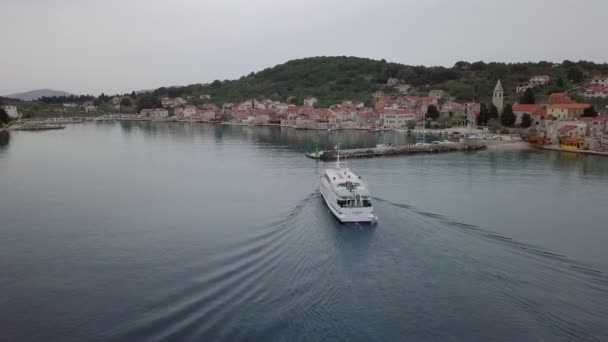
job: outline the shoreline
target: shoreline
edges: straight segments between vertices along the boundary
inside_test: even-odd
[[[608,157],[608,152],[597,151],[589,150],[577,150],[565,149],[558,146],[534,146],[535,148],[552,151],[563,152],[586,155],[601,156]]]
[[[530,144],[524,141],[516,140],[489,140],[485,142],[488,150],[493,151],[508,151],[525,150],[529,150],[533,148]]]

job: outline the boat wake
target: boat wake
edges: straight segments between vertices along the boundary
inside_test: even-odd
[[[255,306],[272,300],[272,274],[282,267],[282,260],[291,253],[290,247],[297,243],[304,231],[299,215],[321,196],[316,190],[301,200],[290,210],[282,214],[278,220],[252,227],[250,235],[239,241],[223,247],[214,255],[205,260],[196,260],[187,265],[181,265],[183,269],[180,283],[171,282],[167,284],[162,298],[153,301],[139,320],[128,324],[112,332],[110,339],[123,341],[136,340],[161,341],[184,340],[221,340],[240,339],[237,335],[243,327],[243,321],[237,321],[238,313],[248,311],[255,312]],[[299,274],[319,265],[306,258],[300,258],[292,270]]]
[[[423,238],[428,241],[410,241],[411,248],[417,247],[417,242],[425,246],[430,245],[442,254],[442,260],[449,260],[452,269],[463,269],[461,277],[470,277],[483,287],[490,288],[496,298],[499,298],[530,316],[531,319],[555,332],[564,339],[587,340],[595,340],[608,334],[604,322],[607,317],[608,279],[605,273],[593,267],[558,253],[496,233],[478,226],[455,221],[442,215],[427,212],[406,204],[396,203],[379,198],[374,198],[377,204],[378,210],[394,211],[398,208],[394,222],[388,222],[391,227],[397,226],[413,231],[418,239]],[[379,231],[390,228],[382,220],[379,224]],[[406,227],[395,222],[408,222]]]
[[[538,255],[565,260],[569,259],[566,255],[555,253],[534,245],[513,240],[513,238],[505,236],[499,234],[475,225],[459,222],[448,218],[443,215],[424,211],[416,208],[410,205],[392,202],[379,198],[375,197],[374,200],[397,208],[407,209],[415,213],[425,217],[429,217],[439,221],[449,227],[461,229],[469,233],[473,232],[479,237],[497,241],[509,246],[530,252]],[[590,270],[598,274],[602,274],[604,272],[590,268],[578,265],[572,265],[573,268],[578,269]],[[571,263],[577,263],[574,260],[570,260]]]

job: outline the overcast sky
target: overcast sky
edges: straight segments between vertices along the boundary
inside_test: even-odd
[[[343,55],[367,57],[408,64],[452,66],[456,61],[556,61],[581,59],[603,62],[608,61],[608,0],[326,0],[61,0],[1,0],[0,38],[0,95],[40,88],[49,88],[77,93],[113,93],[175,85],[210,82],[215,79],[231,79],[296,58],[324,55]]]

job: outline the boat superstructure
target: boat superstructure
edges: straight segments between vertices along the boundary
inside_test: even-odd
[[[320,191],[328,207],[340,222],[344,223],[353,222],[363,222],[374,223],[378,220],[374,212],[369,191],[366,183],[359,177],[352,172],[349,168],[341,167],[340,163],[339,150],[335,167],[326,169],[324,173],[321,177]]]

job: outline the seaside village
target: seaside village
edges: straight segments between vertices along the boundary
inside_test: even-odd
[[[404,131],[418,129],[450,127],[473,136],[481,134],[486,130],[476,127],[482,106],[477,102],[455,102],[444,90],[430,90],[426,96],[409,95],[414,88],[398,79],[389,78],[383,88],[372,95],[374,107],[369,107],[359,101],[345,101],[332,105],[328,108],[316,108],[318,99],[314,97],[305,98],[300,106],[293,103],[293,99],[289,98],[284,102],[256,98],[234,103],[224,103],[221,108],[211,102],[211,95],[203,95],[160,99],[162,108],[143,109],[134,117],[127,115],[106,115],[106,118],[128,117],[140,120],[221,123],[240,125],[277,125],[302,129],[335,130],[342,129],[387,130]],[[514,132],[525,135],[531,143],[538,145],[557,145],[563,148],[608,151],[608,114],[599,112],[595,117],[583,116],[584,110],[590,108],[591,104],[574,101],[567,93],[553,93],[544,99],[540,99],[534,104],[514,104],[511,109],[515,117]],[[585,99],[608,99],[608,75],[596,75],[579,93]],[[517,85],[515,92],[521,94],[529,88],[541,87],[549,82],[549,75],[534,75],[529,81]],[[494,89],[492,101],[500,116],[505,110],[505,92],[499,79]],[[118,96],[111,99],[115,110],[120,111],[123,97]],[[87,112],[93,112],[97,109],[92,103],[88,103],[81,109]],[[13,106],[3,106],[10,115],[15,116],[18,109]],[[432,123],[427,115],[431,107],[435,113]],[[442,127],[438,124],[443,121],[450,124]]]
[[[476,126],[481,108],[480,102],[455,102],[442,90],[430,90],[427,96],[407,95],[413,88],[394,77],[387,81],[386,88],[397,90],[400,95],[387,95],[381,90],[373,94],[374,108],[366,107],[363,102],[353,101],[345,101],[332,105],[328,108],[316,108],[317,98],[311,97],[304,99],[301,106],[267,99],[251,99],[237,103],[224,103],[221,108],[209,102],[201,106],[187,105],[192,98],[162,98],[162,108],[152,109],[143,109],[139,114],[141,118],[146,118],[195,122],[222,122],[246,125],[279,125],[302,129],[332,130],[337,129],[394,130],[399,131],[424,127],[428,121],[427,114],[429,107],[434,106],[439,112],[438,122],[443,118],[450,118],[455,127]],[[534,104],[513,104],[512,109],[515,119],[515,127],[525,127],[532,143],[543,145],[558,144],[565,148],[570,148],[608,151],[608,114],[602,113],[594,117],[584,117],[583,113],[591,104],[576,102],[566,93],[554,93]],[[584,98],[608,98],[608,76],[594,76],[583,92]],[[546,85],[549,81],[549,75],[535,75],[527,82],[519,84],[515,89],[516,93],[524,93],[526,89]],[[505,110],[504,90],[499,79],[493,91],[492,103],[497,107],[500,116]],[[210,95],[200,95],[201,100],[212,100]],[[170,109],[174,113],[172,118],[168,118]]]

